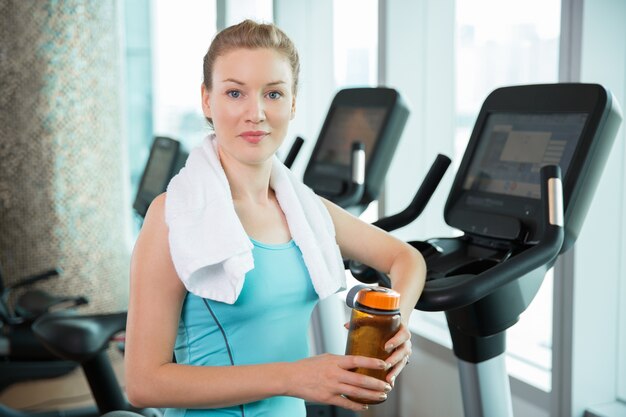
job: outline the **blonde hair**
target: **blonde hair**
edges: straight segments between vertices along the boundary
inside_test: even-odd
[[[229,27],[219,32],[213,40],[203,60],[203,83],[208,92],[212,90],[212,75],[215,62],[217,58],[235,49],[256,49],[263,48],[272,49],[282,54],[288,61],[291,67],[293,78],[292,92],[295,98],[297,91],[300,66],[298,53],[294,44],[285,33],[273,24],[263,24],[247,19],[238,24]]]

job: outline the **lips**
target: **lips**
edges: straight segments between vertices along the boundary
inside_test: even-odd
[[[253,144],[257,144],[258,143],[265,137],[269,134],[268,132],[264,131],[247,131],[240,134],[240,135],[243,139],[249,143]]]

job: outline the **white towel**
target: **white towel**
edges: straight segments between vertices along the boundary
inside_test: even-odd
[[[170,182],[167,188],[165,219],[169,229],[169,242],[171,255],[176,271],[188,291],[198,296],[230,304],[236,301],[244,284],[245,274],[253,268],[252,244],[236,214],[229,185],[217,153],[217,144],[213,135],[209,135],[200,146],[192,150],[183,169]],[[334,225],[326,208],[320,199],[274,156],[270,182],[285,216],[293,239],[300,249],[314,287],[320,298],[324,298],[346,287],[344,268],[339,249],[336,243]]]

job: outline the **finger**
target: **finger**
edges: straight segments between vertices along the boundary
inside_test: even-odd
[[[347,355],[340,358],[338,365],[342,368],[348,370],[357,368],[378,369],[384,369],[386,370],[390,368],[390,365],[386,362],[382,360],[363,356],[353,355]]]
[[[387,375],[386,379],[392,387],[395,385],[395,381],[398,376],[402,371],[408,363],[409,359],[408,360],[408,356],[406,356],[394,366],[391,370]]]
[[[402,344],[410,340],[411,334],[405,326],[402,323],[398,331],[391,339],[386,342],[385,346],[385,350],[390,353],[396,348]]]
[[[342,395],[338,395],[335,400],[330,403],[332,404],[349,410],[358,411],[368,410],[368,405],[359,403],[351,400]]]
[[[391,352],[399,346],[409,341],[411,337],[410,332],[406,331],[399,332],[386,342],[385,347],[384,347],[387,352]]]
[[[348,331],[350,327],[350,322],[346,322],[345,324],[344,322],[344,329],[345,327]]]
[[[410,341],[407,341],[396,349],[390,356],[385,359],[386,362],[392,366],[395,366],[396,364],[412,354],[412,345]]]
[[[387,382],[371,376],[365,375],[359,373],[346,371],[339,376],[338,381],[341,384],[343,384],[358,388],[375,391],[379,393],[391,391],[391,385]]]
[[[371,390],[366,389],[359,387],[347,384],[340,385],[340,389],[344,396],[350,397],[349,399],[358,403],[360,399],[362,401],[367,401],[367,400],[376,402],[383,401],[387,399],[387,393],[383,391]]]

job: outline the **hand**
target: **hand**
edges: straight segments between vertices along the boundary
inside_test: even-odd
[[[412,345],[410,340],[411,334],[407,327],[402,323],[398,331],[385,345],[385,350],[392,354],[385,361],[391,365],[391,369],[387,375],[387,380],[393,388],[395,381],[395,379],[409,362],[409,358],[412,352]]]
[[[389,365],[382,360],[360,356],[323,354],[295,362],[292,377],[289,381],[288,395],[301,398],[305,400],[338,406],[348,409],[357,411],[367,409],[367,406],[350,400],[344,396],[367,398],[377,400],[386,399],[387,393],[391,390],[391,386],[385,382],[372,377],[355,373],[350,370],[358,367],[376,369],[389,369]]]

